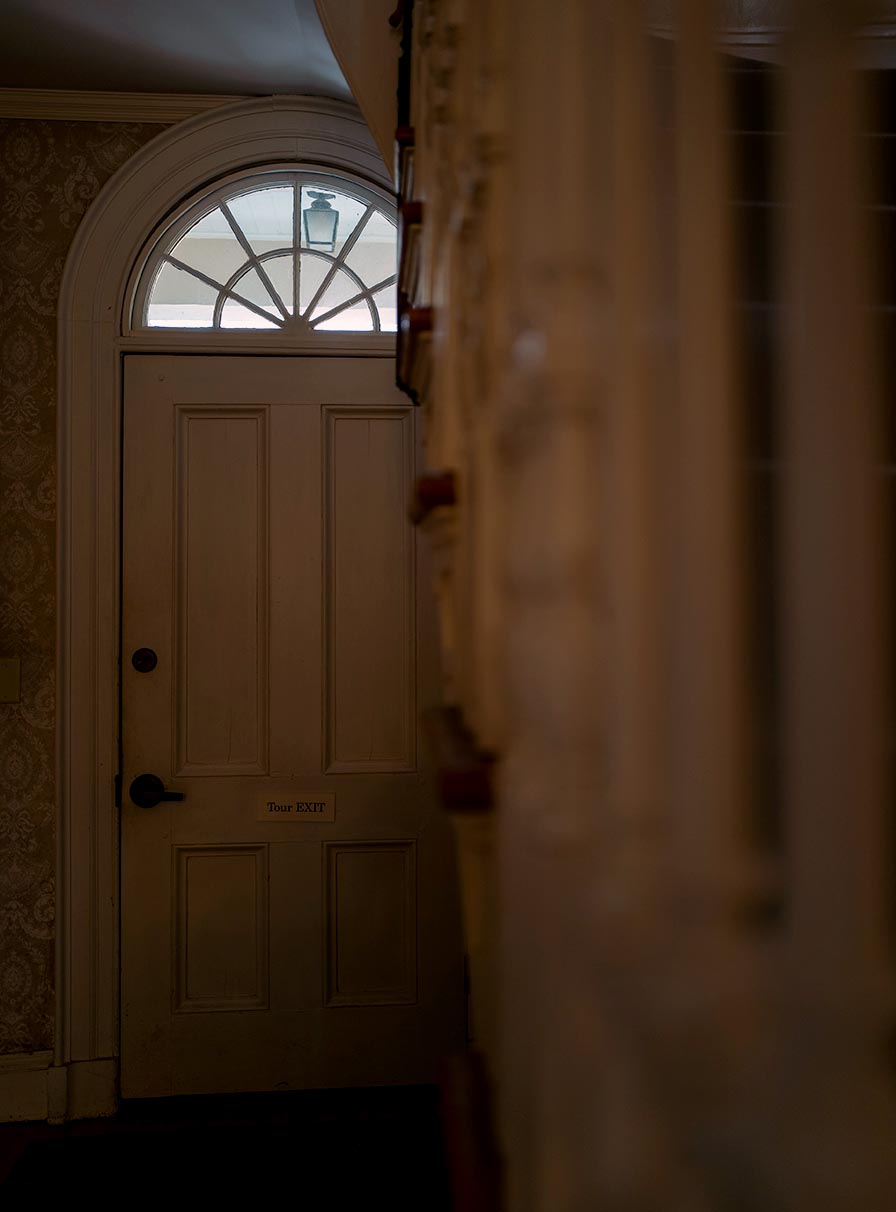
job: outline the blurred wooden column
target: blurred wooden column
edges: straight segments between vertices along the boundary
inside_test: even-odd
[[[656,160],[656,100],[651,68],[644,4],[637,1],[614,6],[612,33],[612,118],[609,191],[612,200],[610,282],[613,300],[613,337],[609,371],[610,394],[603,438],[607,448],[608,473],[602,495],[605,507],[600,520],[606,551],[606,585],[613,641],[610,655],[612,704],[608,708],[612,748],[609,788],[620,865],[606,876],[638,917],[646,910],[638,901],[652,899],[662,778],[660,768],[660,646],[662,625],[658,481],[662,447],[659,421],[660,307],[659,228],[655,212],[659,175]]]
[[[592,919],[600,830],[601,709],[605,694],[597,562],[598,432],[607,404],[606,366],[609,345],[607,139],[609,107],[608,4],[593,0],[517,0],[508,25],[508,224],[512,254],[505,299],[511,326],[510,358],[502,384],[497,426],[507,490],[504,564],[506,719],[499,808],[502,964],[501,1130],[508,1157],[508,1207],[515,1212],[568,1212],[600,1205],[601,1063],[605,1048],[593,951]]]
[[[663,675],[654,709],[661,719],[663,844],[658,854],[656,948],[650,968],[655,989],[651,1030],[657,1057],[654,1074],[664,1103],[675,1110],[666,1128],[689,1170],[689,1199],[714,1207],[733,1206],[749,1155],[742,1128],[748,1116],[750,1070],[756,1047],[758,977],[754,945],[738,918],[752,893],[755,876],[748,835],[750,801],[747,589],[750,575],[744,516],[745,466],[735,338],[729,79],[719,48],[719,7],[715,0],[681,0],[673,8],[671,119],[674,128],[670,188],[673,288],[668,297],[671,346],[664,357],[670,373],[655,397],[665,433],[661,473],[659,569]]]
[[[506,121],[504,44],[509,23],[504,0],[417,0],[413,7],[412,87],[408,110],[413,159],[403,159],[402,188],[415,227],[407,226],[401,280],[410,310],[431,320],[431,332],[407,364],[408,380],[423,413],[426,463],[434,478],[452,487],[418,518],[432,552],[440,619],[441,709],[429,713],[440,786],[455,831],[464,913],[471,1054],[453,1060],[446,1083],[455,1194],[460,1208],[489,1207],[495,1178],[485,1118],[498,1071],[497,908],[495,841],[496,825],[488,760],[500,743],[503,721],[503,484],[496,435],[497,383],[507,358],[503,333],[508,324],[506,174],[504,135]]]
[[[714,0],[680,0],[675,97],[678,325],[676,398],[670,399],[671,525],[666,573],[671,577],[672,643],[671,783],[678,887],[690,889],[683,913],[704,919],[731,908],[746,818],[744,611],[745,556],[742,510],[742,451],[733,346],[732,235],[730,216],[730,170],[726,140],[728,101],[717,42],[717,6]]]
[[[555,11],[533,1],[516,6],[513,40],[511,193],[517,262],[512,298],[518,331],[504,419],[508,491],[508,747],[501,777],[504,970],[505,1042],[502,1101],[514,1210],[585,1207],[702,1208],[724,1181],[724,1165],[694,1164],[700,1152],[722,1156],[744,1107],[740,1096],[755,986],[748,945],[740,946],[734,917],[746,885],[745,638],[737,403],[733,370],[724,87],[715,38],[715,6],[707,0],[685,0],[679,7],[673,226],[678,292],[667,327],[676,333],[675,374],[660,385],[651,380],[649,328],[658,257],[648,220],[648,166],[654,150],[647,120],[646,20],[638,4],[572,2]],[[650,482],[656,445],[663,440],[664,500]],[[536,172],[535,157],[551,147],[548,172]],[[660,640],[665,640],[666,682],[660,680]]]
[[[749,582],[755,570],[744,539],[744,469],[733,297],[726,68],[717,50],[717,6],[709,0],[487,0],[419,0],[415,10],[417,181],[426,228],[415,304],[433,308],[432,371],[420,380],[433,469],[455,472],[459,500],[434,524],[445,585],[446,691],[480,746],[498,751],[497,876],[489,859],[467,885],[497,890],[497,900],[474,913],[499,945],[481,947],[480,973],[497,953],[496,979],[481,1040],[498,1092],[509,1212],[729,1212],[879,1212],[896,1207],[892,1162],[896,1123],[884,1047],[894,1024],[886,903],[888,871],[885,680],[889,666],[875,382],[870,340],[858,81],[849,57],[856,11],[844,3],[797,2],[793,60],[783,73],[790,100],[781,253],[790,281],[777,514],[785,537],[777,585],[786,698],[782,738],[785,922],[761,934],[749,918],[767,890],[751,833]],[[650,63],[659,45],[675,87],[657,103]],[[722,4],[735,18],[759,7]]]
[[[893,1037],[894,1009],[887,889],[892,885],[892,799],[887,756],[887,682],[891,668],[882,485],[881,409],[870,311],[872,245],[868,205],[864,82],[856,62],[856,27],[870,11],[857,3],[798,0],[787,80],[788,155],[785,266],[787,273],[787,371],[782,422],[784,468],[782,485],[785,837],[789,874],[787,926],[777,981],[781,1031],[774,1093],[774,1186],[782,1207],[818,1212],[853,1207],[873,1212],[896,1208],[896,1117],[893,1104],[894,1074],[887,1054]]]
[[[660,1191],[666,1210],[701,1207],[693,1176],[680,1161],[679,1126],[660,1110],[655,1048],[664,1044],[657,1028],[657,953],[665,943],[661,881],[668,835],[668,797],[663,739],[664,715],[662,645],[668,586],[662,570],[661,476],[667,457],[665,438],[669,380],[664,373],[672,321],[662,298],[661,215],[672,215],[658,154],[660,108],[654,49],[649,44],[646,3],[635,1],[610,5],[607,32],[609,133],[605,189],[610,203],[607,213],[607,281],[610,328],[594,463],[598,483],[593,554],[602,607],[592,621],[605,657],[596,686],[604,745],[592,756],[599,793],[595,807],[598,835],[590,905],[591,959],[596,975],[602,1048],[591,1080],[599,1091],[600,1129],[594,1144],[594,1166],[601,1209],[655,1208]]]

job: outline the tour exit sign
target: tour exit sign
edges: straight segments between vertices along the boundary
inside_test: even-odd
[[[335,793],[324,793],[313,791],[299,791],[289,790],[269,793],[256,799],[256,819],[272,823],[282,823],[286,822],[301,823],[330,822],[335,821]]]

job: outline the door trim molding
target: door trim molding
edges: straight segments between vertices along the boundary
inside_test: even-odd
[[[392,184],[368,129],[355,106],[316,98],[278,96],[213,109],[169,129],[147,144],[110,179],[80,224],[65,266],[59,301],[57,595],[57,891],[55,1068],[78,1062],[114,1063],[119,1051],[119,830],[113,783],[118,767],[120,438],[122,318],[130,274],[141,249],[161,219],[185,197],[223,175],[254,164],[277,161],[323,163],[391,190]]]

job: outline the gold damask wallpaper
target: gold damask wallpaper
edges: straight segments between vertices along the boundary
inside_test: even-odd
[[[57,299],[66,256],[81,217],[111,174],[163,127],[146,124],[0,120],[0,656],[22,657],[21,702],[0,705],[0,1055],[53,1047],[54,990],[53,985],[55,840],[54,836],[55,466]]]

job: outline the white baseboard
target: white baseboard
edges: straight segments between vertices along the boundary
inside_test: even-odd
[[[0,1122],[48,1120],[57,1124],[66,1120],[107,1117],[115,1114],[118,1105],[117,1090],[117,1063],[114,1059],[74,1062],[66,1066],[54,1067],[52,1051],[0,1057]]]
[[[68,1065],[68,1093],[66,1118],[70,1119],[102,1118],[114,1115],[118,1109],[118,1062],[113,1058],[99,1060],[75,1062]]]
[[[47,1072],[53,1061],[53,1053],[48,1051],[6,1056],[0,1057],[0,1122],[42,1120],[47,1119]]]

